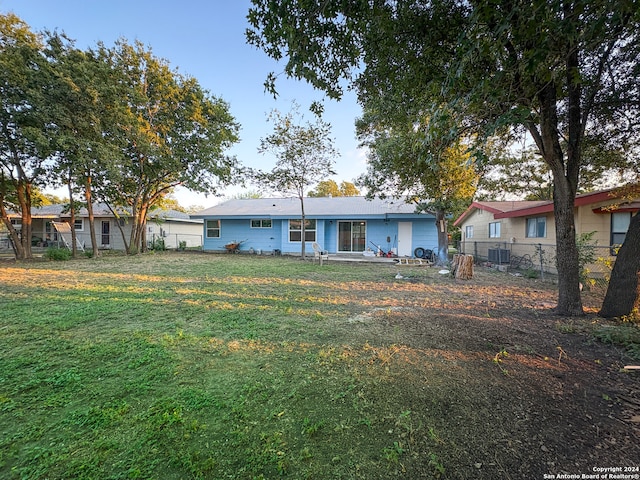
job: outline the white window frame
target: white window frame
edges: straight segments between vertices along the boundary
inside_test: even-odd
[[[221,223],[219,219],[210,219],[205,221],[206,238],[220,238],[221,234]],[[211,222],[216,222],[218,226],[209,226],[210,221]],[[217,235],[213,234],[213,233],[217,231]]]
[[[473,238],[473,225],[471,225],[465,227],[465,238],[468,239]]]
[[[74,229],[77,233],[78,232],[84,231],[84,219],[82,218],[76,218],[75,221],[74,225]]]
[[[631,220],[631,212],[611,212],[611,233],[610,237],[611,245],[615,246],[622,245],[626,236]],[[620,223],[625,224],[626,222],[626,228],[620,228]],[[615,219],[623,219],[617,221]],[[614,241],[616,240],[622,240],[620,241]],[[614,235],[616,237],[614,240]]]
[[[490,222],[489,225],[489,230],[488,237],[491,238],[501,238],[501,222]]]
[[[302,224],[301,219],[291,219],[288,221],[289,227],[289,243],[301,243],[302,234],[301,229]],[[315,219],[305,219],[305,242],[315,242],[316,240],[317,223]],[[300,239],[295,239],[298,235]]]
[[[270,219],[254,219],[250,220],[250,228],[263,229],[268,229],[272,228],[272,220]]]
[[[536,217],[531,217],[526,219],[525,232],[525,238],[546,238],[547,234],[547,222],[545,216],[540,216]],[[535,235],[531,230],[534,228],[529,226],[533,224],[535,221]],[[540,232],[540,225],[543,224],[543,230],[544,231]]]

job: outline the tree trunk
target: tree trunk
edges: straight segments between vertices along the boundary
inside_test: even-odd
[[[72,241],[72,257],[75,258],[77,257],[77,239],[75,227],[75,217],[76,217],[74,200],[73,195],[73,191],[70,177],[67,183],[69,195],[70,209],[70,222]]]
[[[140,237],[139,224],[138,209],[136,205],[132,205],[132,212],[131,223],[132,221],[128,252],[130,254],[135,254],[139,253],[139,245]]]
[[[301,257],[304,261],[306,254],[306,239],[305,216],[304,201],[302,196],[300,197],[301,209]],[[316,233],[317,235],[317,230]]]
[[[580,291],[578,252],[576,241],[574,206],[577,186],[580,157],[579,139],[572,139],[565,165],[558,127],[556,84],[548,83],[541,88],[538,94],[540,105],[540,132],[530,129],[542,156],[552,171],[554,186],[554,213],[556,229],[556,256],[558,275],[558,302],[555,310],[557,314],[568,316],[584,316]],[[570,129],[573,136],[580,133],[574,131],[575,126]]]
[[[20,259],[24,258],[24,253],[22,249],[19,232],[15,228],[8,216],[5,206],[4,201],[5,196],[3,191],[0,191],[0,213],[4,224],[8,231],[14,253],[16,259]]]
[[[147,230],[147,226],[146,222],[148,214],[149,208],[148,204],[144,203],[142,207],[140,208],[138,216],[140,237],[139,240],[139,249],[138,251],[143,253],[148,251],[147,242],[147,235],[146,237]]]
[[[445,211],[439,207],[436,211],[436,218],[435,222],[437,230],[438,245],[437,260],[437,264],[442,265],[446,263],[448,259],[448,244],[447,223],[445,217]]]
[[[93,201],[91,185],[91,176],[87,176],[85,182],[85,198],[87,205],[88,218],[89,222],[90,235],[92,247],[92,258],[98,258],[100,254],[99,249],[95,227],[94,213],[93,208]]]
[[[574,316],[584,315],[580,291],[579,267],[574,215],[574,204],[575,196],[565,191],[560,191],[557,186],[554,190],[554,212],[556,228],[556,258],[558,274],[558,303],[555,310],[559,315]]]
[[[16,252],[21,251],[21,256],[16,258],[29,259],[33,258],[31,245],[32,229],[31,206],[31,185],[27,182],[21,182],[16,184],[16,192],[21,211],[21,226],[19,243],[21,247]]]
[[[623,244],[619,250],[611,275],[607,291],[599,315],[606,318],[619,317],[631,314],[634,309],[640,309],[640,216],[637,212],[632,218]]]

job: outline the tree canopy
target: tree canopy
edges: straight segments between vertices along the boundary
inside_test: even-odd
[[[355,184],[347,181],[341,181],[339,185],[335,180],[330,179],[318,182],[318,183],[314,189],[308,192],[308,197],[326,197],[357,196],[361,194]]]
[[[458,216],[467,207],[475,192],[478,179],[475,160],[468,146],[461,141],[453,141],[439,142],[435,139],[427,140],[429,126],[427,121],[406,123],[392,121],[368,111],[357,123],[359,136],[363,144],[369,148],[368,171],[357,180],[366,188],[369,196],[388,197],[402,197],[406,200],[415,203],[419,210],[434,212],[436,226],[438,233],[438,258],[440,263],[446,262],[448,257],[448,240],[446,214]]]
[[[113,211],[128,211],[133,222],[129,241],[123,238],[131,253],[145,249],[145,225],[148,211],[180,184],[200,192],[211,192],[236,180],[238,161],[224,152],[238,140],[239,127],[229,110],[229,105],[202,88],[196,79],[179,73],[139,42],[131,44],[122,38],[110,47],[101,43],[88,50],[77,49],[65,35],[47,32],[35,34],[15,15],[0,15],[0,97],[0,198],[2,218],[12,237],[17,257],[28,258],[31,254],[30,208],[33,188],[68,184],[72,219],[75,206],[74,195],[82,196],[91,216],[91,204],[95,198],[108,204]],[[10,199],[22,214],[22,231],[14,230],[6,214]],[[98,251],[93,227],[91,231],[94,254]]]
[[[31,219],[30,210],[34,187],[44,185],[46,176],[46,161],[52,151],[49,133],[51,123],[48,116],[52,109],[47,96],[51,82],[51,70],[42,53],[44,46],[42,37],[33,33],[25,23],[13,14],[0,15],[0,197],[2,220],[9,232],[17,258],[31,258]],[[16,230],[8,219],[7,208],[9,197],[13,197],[13,204],[21,213],[21,231]]]
[[[598,0],[475,2],[437,0],[430,2],[381,0],[372,2],[332,0],[311,4],[304,0],[285,1],[252,0],[247,40],[277,60],[286,58],[284,70],[289,77],[303,78],[333,97],[341,97],[345,83],[356,90],[361,105],[383,107],[382,113],[391,118],[404,118],[410,123],[426,116],[435,130],[443,133],[447,144],[456,139],[474,137],[480,144],[493,135],[530,137],[552,174],[559,281],[558,314],[583,315],[579,286],[579,272],[573,206],[583,162],[582,149],[586,134],[599,133],[610,143],[621,143],[636,135],[640,108],[640,91],[637,87],[640,51],[640,6],[638,0]],[[267,87],[275,91],[275,74],[267,78]]]
[[[223,100],[210,96],[195,80],[172,71],[166,62],[154,56],[151,51],[138,42],[132,45],[120,40],[113,48],[99,47],[97,55],[109,65],[119,100],[115,106],[120,115],[107,127],[118,148],[117,163],[109,173],[109,177],[101,187],[101,195],[131,209],[134,226],[129,244],[131,250],[136,251],[144,245],[144,227],[149,209],[176,186],[183,185],[197,191],[215,191],[218,186],[231,182],[236,166],[235,158],[225,155],[225,150],[238,140],[238,127]]]
[[[306,120],[299,112],[299,106],[295,103],[292,110],[285,115],[275,109],[269,117],[274,126],[273,133],[262,139],[259,148],[259,153],[271,153],[276,159],[276,163],[273,169],[268,172],[258,170],[253,172],[253,179],[262,188],[270,189],[286,195],[293,195],[299,199],[301,208],[301,254],[304,259],[306,249],[304,196],[309,187],[325,177],[335,174],[333,170],[334,159],[337,154],[331,136],[331,125],[318,118],[313,122]]]

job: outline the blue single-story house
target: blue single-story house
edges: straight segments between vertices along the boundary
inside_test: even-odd
[[[433,249],[437,244],[437,233],[434,215],[426,212],[416,213],[416,206],[397,200],[367,199],[363,197],[310,197],[304,199],[305,215],[305,251],[312,252],[312,242],[318,243],[322,249],[332,254],[351,254],[380,249],[385,252],[392,250],[400,256],[411,256],[417,247]],[[266,253],[301,254],[301,207],[299,198],[259,198],[230,200],[192,215],[191,218],[204,220],[203,251],[226,251],[226,245],[242,241],[240,250]]]

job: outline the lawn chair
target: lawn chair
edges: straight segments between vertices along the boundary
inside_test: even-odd
[[[327,251],[322,250],[322,249],[318,243],[314,242],[313,241],[312,246],[312,247],[314,251],[314,262],[316,258],[317,259],[319,260],[320,265],[323,265],[323,260],[327,260],[327,262],[329,258],[328,251]]]

